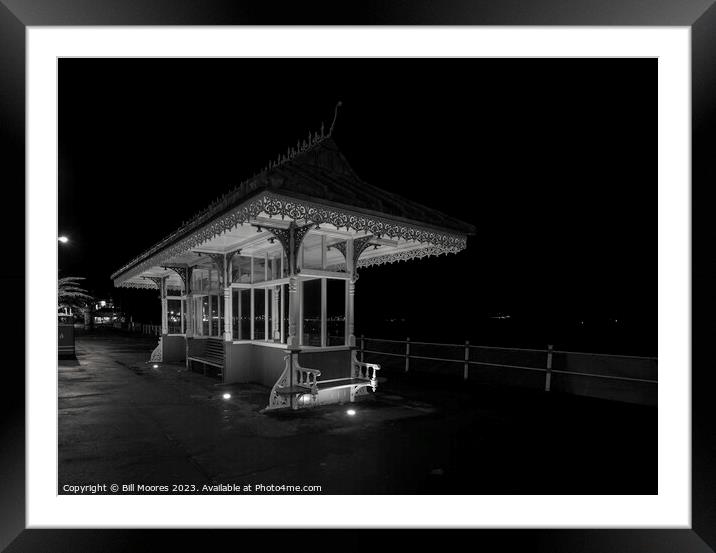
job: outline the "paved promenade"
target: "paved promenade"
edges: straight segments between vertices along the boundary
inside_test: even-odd
[[[432,382],[388,374],[388,380],[369,401],[354,405],[356,416],[346,415],[347,406],[332,406],[283,414],[260,414],[267,402],[268,389],[255,385],[223,385],[211,379],[186,371],[182,365],[165,364],[154,370],[146,361],[157,340],[106,332],[78,337],[78,361],[60,361],[59,374],[59,486],[98,483],[191,484],[320,485],[322,493],[379,493],[656,493],[656,409],[520,390],[477,388],[445,388]]]

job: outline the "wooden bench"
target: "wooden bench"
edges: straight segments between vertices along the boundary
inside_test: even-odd
[[[217,367],[219,370],[218,376],[222,376],[224,365],[225,353],[223,340],[214,338],[209,338],[201,341],[205,342],[205,343],[203,352],[193,354],[188,356],[188,361],[200,363],[203,365],[203,374],[207,375],[207,366]]]

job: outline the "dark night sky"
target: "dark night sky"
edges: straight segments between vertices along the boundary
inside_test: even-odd
[[[66,59],[60,60],[59,118],[59,232],[69,235],[71,243],[60,247],[60,274],[86,276],[94,294],[113,297],[138,318],[158,318],[156,292],[113,290],[109,274],[165,236],[223,192],[255,172],[276,155],[332,119],[335,101],[344,101],[333,136],[360,178],[475,224],[478,230],[465,252],[451,256],[362,270],[357,287],[357,331],[376,336],[406,336],[427,340],[519,346],[545,346],[606,352],[657,355],[657,60],[442,60],[305,60],[98,60]],[[508,313],[511,319],[489,318]]]

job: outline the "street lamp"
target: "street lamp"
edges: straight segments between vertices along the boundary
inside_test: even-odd
[[[65,242],[66,244],[69,240],[69,238],[68,237],[63,235],[63,236],[58,237],[58,241],[64,244]]]

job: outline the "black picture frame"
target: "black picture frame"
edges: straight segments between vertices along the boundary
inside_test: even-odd
[[[711,398],[714,379],[709,346],[716,329],[713,320],[715,266],[708,256],[716,233],[705,191],[716,182],[713,155],[716,150],[716,11],[712,0],[574,0],[567,2],[556,0],[494,0],[472,3],[461,0],[444,0],[438,4],[423,0],[410,3],[390,2],[233,2],[229,0],[120,1],[116,0],[0,0],[0,137],[6,206],[24,206],[25,162],[25,33],[28,26],[130,25],[397,24],[446,25],[554,25],[689,26],[692,33],[692,439],[692,525],[690,529],[472,530],[468,538],[471,549],[504,550],[591,552],[603,551],[706,552],[716,550],[716,432],[711,422],[716,416],[716,403]],[[202,550],[222,539],[236,547],[257,540],[258,547],[295,547],[297,530],[78,530],[25,530],[25,391],[23,343],[25,325],[15,318],[5,327],[6,353],[15,354],[4,367],[3,388],[8,391],[0,404],[2,443],[0,450],[0,548],[8,552],[29,551],[97,551]],[[21,219],[23,209],[6,209],[3,221],[7,238],[5,258],[24,259],[24,241],[17,238],[25,227],[23,220],[14,220],[6,214],[13,210]],[[360,531],[360,538],[322,534],[322,543],[360,548],[371,547],[386,538],[381,530]],[[6,290],[25,290],[24,262],[0,265],[0,280]],[[424,547],[445,548],[445,536],[439,532],[421,535],[416,536]],[[25,313],[22,294],[5,295],[12,313]]]

